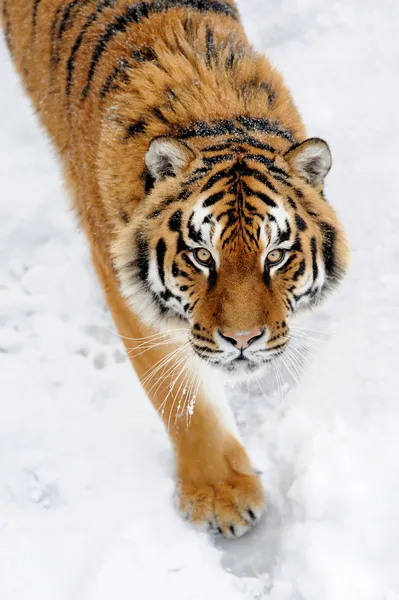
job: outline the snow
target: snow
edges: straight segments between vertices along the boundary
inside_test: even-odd
[[[328,139],[335,159],[326,190],[347,228],[352,250],[351,273],[338,294],[303,326],[313,346],[299,386],[285,373],[282,394],[273,375],[264,384],[266,395],[250,386],[231,392],[241,430],[260,469],[269,500],[269,514],[253,534],[232,542],[215,541],[184,523],[173,509],[173,461],[167,437],[127,361],[91,267],[86,243],[69,211],[55,158],[23,95],[2,42],[0,66],[0,223],[0,597],[4,600],[101,600],[105,599],[250,600],[399,600],[399,382],[397,365],[399,348],[399,207],[396,180],[399,126],[397,68],[399,63],[398,0],[268,0],[241,0],[240,5],[249,36],[259,49],[265,50],[283,73],[312,135]]]

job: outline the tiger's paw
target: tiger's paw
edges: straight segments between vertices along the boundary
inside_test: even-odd
[[[191,522],[215,533],[220,533],[225,537],[231,539],[240,537],[252,529],[260,520],[265,510],[265,499],[263,489],[258,476],[232,473],[227,481],[221,481],[215,484],[196,485],[185,482],[180,482],[177,488],[176,499],[178,508],[185,518]]]

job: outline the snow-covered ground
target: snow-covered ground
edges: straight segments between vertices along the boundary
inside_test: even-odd
[[[169,442],[155,413],[141,391],[108,314],[90,264],[86,243],[68,210],[57,164],[18,84],[2,42],[0,50],[0,600],[171,600],[399,600],[399,206],[397,179],[399,152],[398,70],[399,64],[399,2],[395,0],[240,0],[241,9],[251,38],[282,70],[312,134],[328,139],[336,161],[326,190],[348,230],[353,255],[350,275],[337,296],[305,327],[328,332],[327,336],[308,331],[309,336],[318,338],[301,382],[281,396],[272,377],[266,384],[267,397],[250,388],[232,392],[238,418],[253,455],[261,467],[270,505],[268,517],[253,534],[234,542],[215,542],[180,520],[172,507],[173,465]]]

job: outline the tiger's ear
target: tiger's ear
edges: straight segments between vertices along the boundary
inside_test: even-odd
[[[150,175],[158,182],[167,177],[176,177],[184,170],[195,157],[194,152],[184,144],[179,141],[172,138],[162,137],[152,140],[145,157],[145,162]]]
[[[322,185],[326,176],[331,168],[332,164],[332,156],[328,145],[324,140],[317,138],[310,138],[287,152],[283,157],[297,174],[307,180],[310,184],[315,186]]]

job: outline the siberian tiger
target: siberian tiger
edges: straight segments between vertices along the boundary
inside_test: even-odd
[[[328,143],[318,138],[306,139],[304,126],[280,74],[248,44],[234,0],[0,0],[4,33],[12,58],[40,119],[58,151],[74,207],[89,241],[92,257],[110,309],[134,367],[150,399],[166,425],[176,455],[177,505],[186,519],[229,537],[238,537],[254,527],[265,510],[265,493],[240,438],[223,394],[222,379],[256,376],[288,346],[292,319],[299,310],[314,307],[340,281],[346,269],[348,252],[342,227],[323,194],[323,182],[332,164]]]

